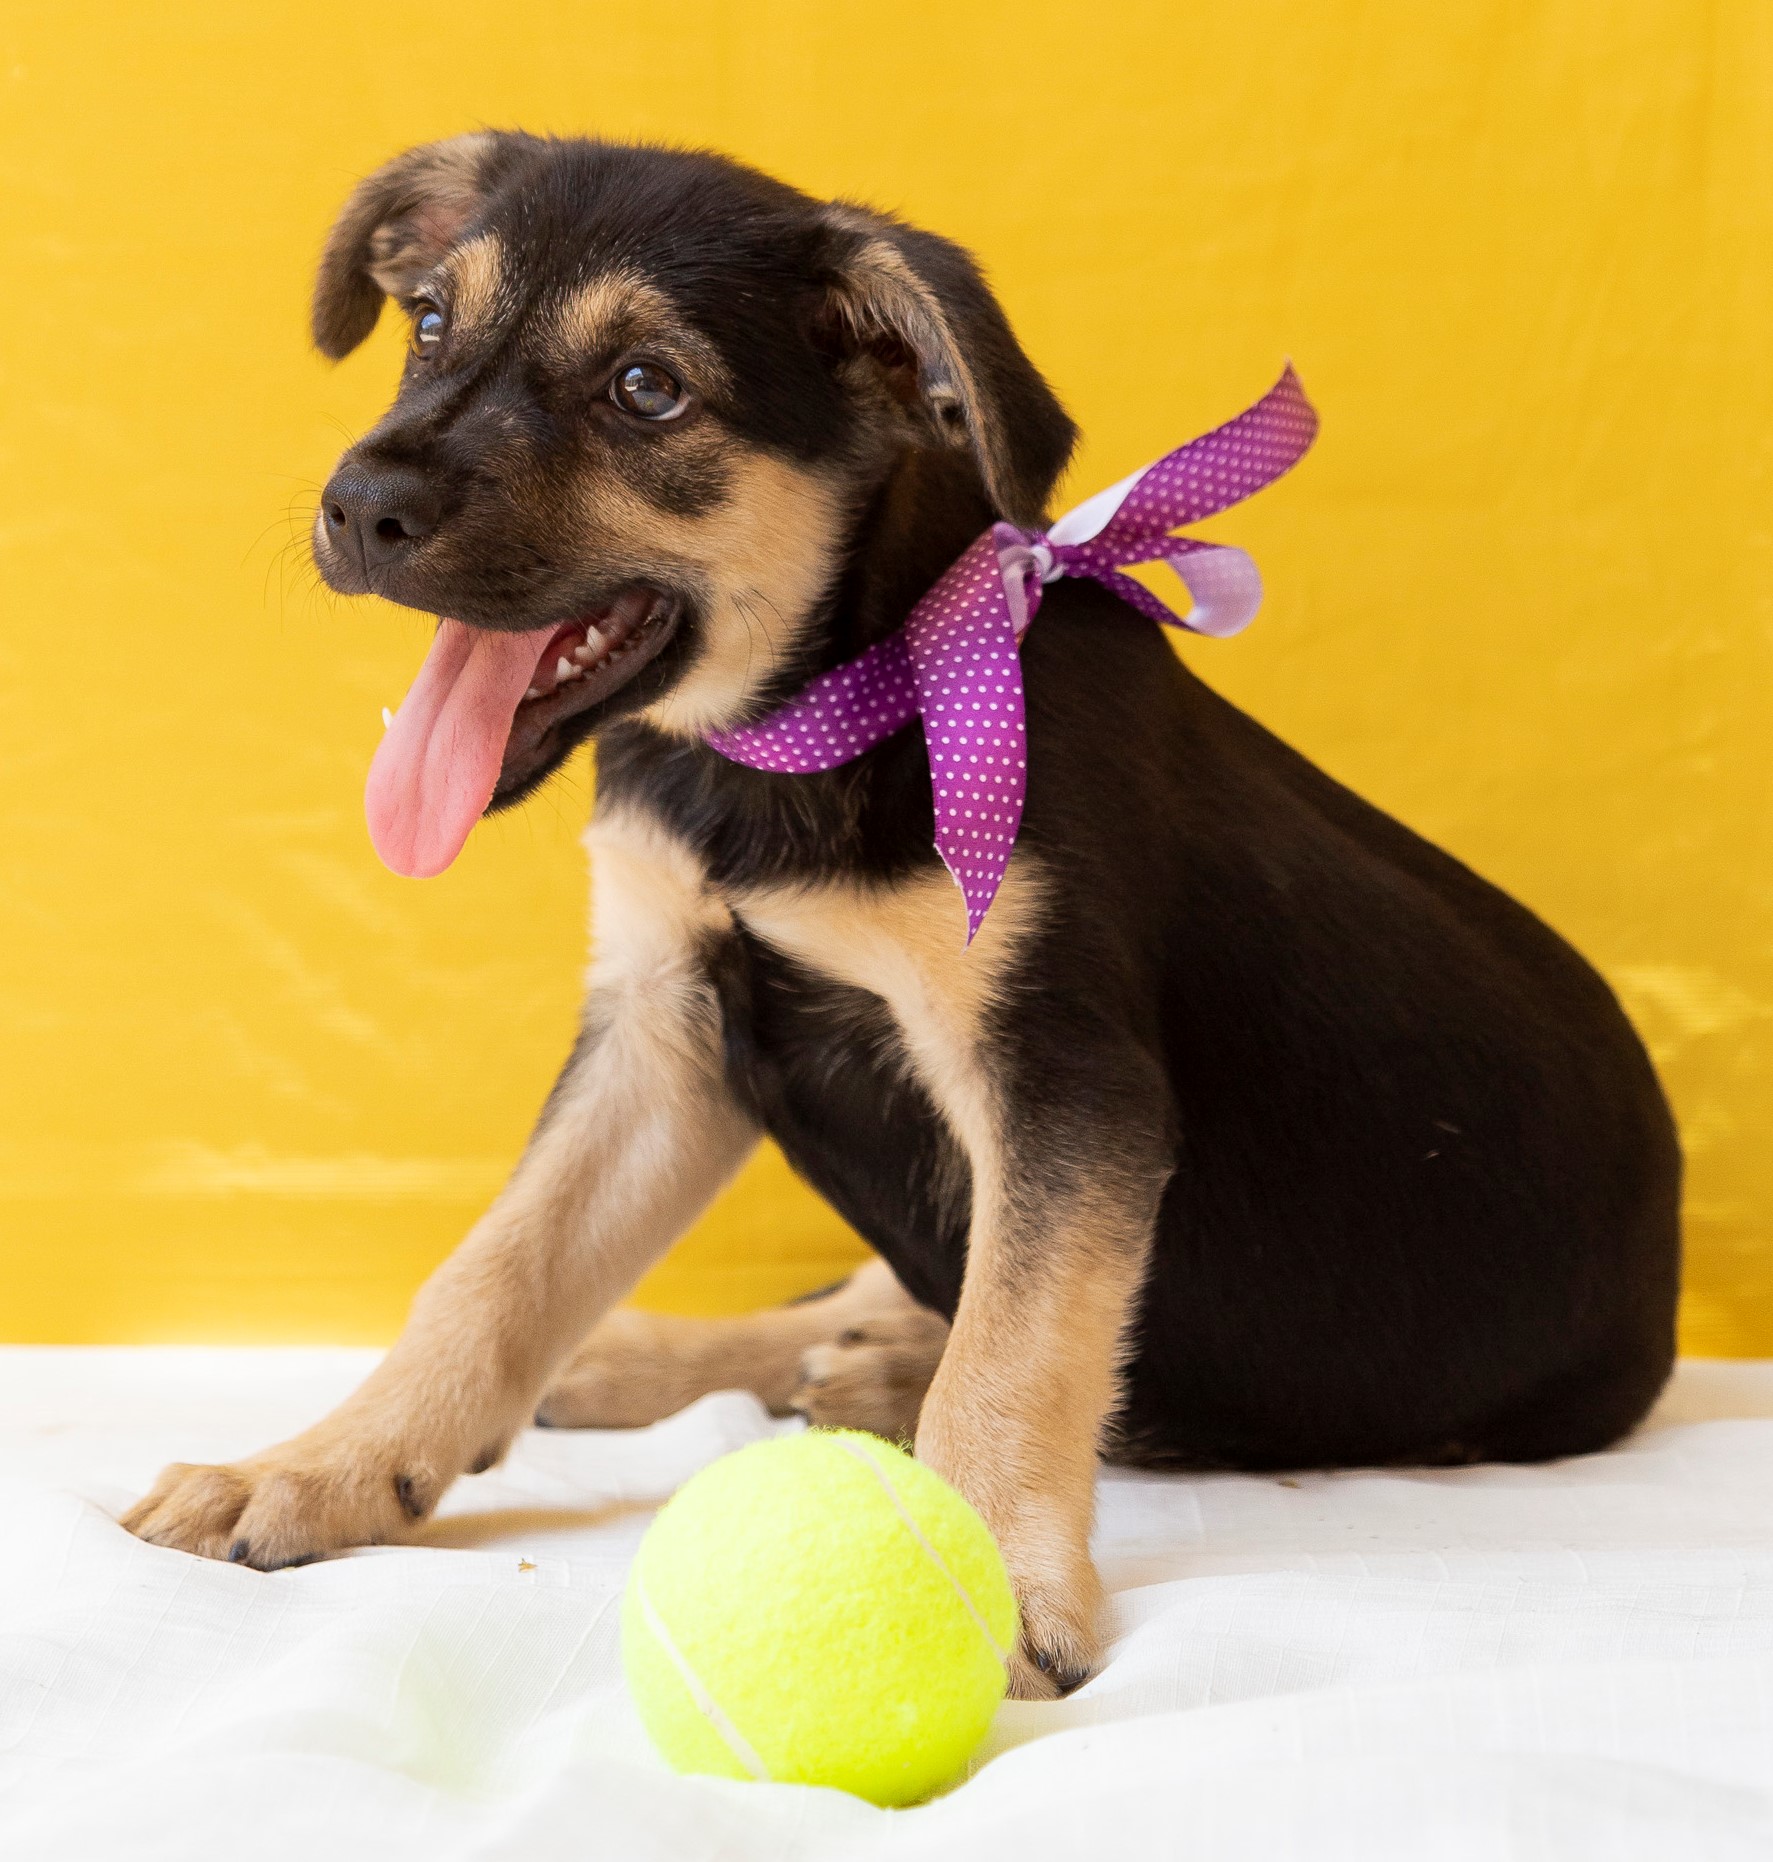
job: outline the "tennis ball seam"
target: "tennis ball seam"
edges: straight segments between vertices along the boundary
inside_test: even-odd
[[[653,1603],[637,1568],[633,1580],[635,1598],[642,1620],[685,1685],[693,1703],[735,1759],[757,1782],[772,1782],[771,1771],[728,1714],[714,1698],[676,1642]]]
[[[1009,1653],[999,1642],[981,1611],[959,1577],[917,1522],[887,1471],[861,1443],[848,1437],[833,1435],[828,1440],[863,1463],[874,1474],[898,1517],[926,1556],[946,1579],[999,1662],[1007,1668]]]

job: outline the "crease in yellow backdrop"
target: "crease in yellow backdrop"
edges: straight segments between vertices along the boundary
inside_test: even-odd
[[[1690,1158],[1688,1348],[1773,1352],[1773,923],[1768,350],[1773,311],[1773,17],[1759,0],[1464,4],[930,4],[829,7],[810,0],[470,5],[15,4],[0,23],[0,759],[0,1336],[16,1339],[378,1339],[499,1183],[570,1039],[582,960],[584,764],[516,817],[482,827],[452,874],[423,886],[392,879],[366,845],[358,799],[382,704],[398,701],[423,649],[420,619],[317,594],[301,550],[306,510],[337,449],[382,407],[398,366],[393,328],[334,371],[303,346],[309,262],[355,176],[407,143],[483,123],[709,143],[816,190],[878,201],[971,243],[1087,435],[1069,490],[1081,496],[1248,402],[1291,353],[1326,417],[1319,451],[1294,478],[1214,527],[1257,552],[1271,598],[1249,636],[1186,649],[1205,676],[1328,768],[1531,903],[1603,966],[1641,1021],[1681,1116]],[[644,1290],[666,1304],[732,1309],[808,1286],[855,1258],[843,1229],[766,1156]]]

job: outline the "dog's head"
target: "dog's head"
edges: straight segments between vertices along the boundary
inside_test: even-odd
[[[313,310],[316,343],[337,358],[364,340],[390,296],[410,320],[410,354],[393,408],[338,464],[317,512],[314,552],[326,582],[447,617],[371,771],[369,814],[378,849],[396,870],[422,876],[450,864],[482,810],[520,798],[605,720],[629,712],[686,736],[745,720],[812,664],[863,514],[917,460],[958,466],[969,515],[1035,522],[1072,445],[1073,427],[1025,355],[970,258],[951,243],[849,205],[821,203],[718,156],[487,132],[416,148],[369,177],[348,202],[323,252]]]

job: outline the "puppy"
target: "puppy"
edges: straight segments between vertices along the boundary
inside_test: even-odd
[[[172,1467],[126,1522],[145,1539],[270,1570],[409,1531],[460,1473],[490,1467],[525,1424],[637,1424],[718,1386],[748,1384],[776,1408],[903,1435],[981,1511],[1001,1543],[1023,1611],[1015,1691],[1047,1694],[1086,1675],[1099,1655],[1103,1596],[1088,1551],[1096,1461],[1243,1469],[1556,1457],[1602,1448],[1641,1418],[1671,1367],[1678,1261],[1678,1143],[1649,1061],[1604,982],[1532,914],[1326,777],[1192,677],[1154,624],[1088,580],[1054,584],[1024,646],[1029,740],[1027,813],[1005,885],[970,950],[961,896],[934,856],[928,764],[915,726],[825,775],[764,774],[723,759],[704,733],[755,719],[885,634],[993,518],[1039,522],[1074,434],[966,253],[884,215],[818,201],[716,156],[486,132],[412,150],[362,183],[327,241],[313,308],[317,344],[335,358],[364,340],[389,297],[411,323],[411,352],[391,412],[344,456],[320,503],[313,548],[328,584],[449,617],[375,764],[368,805],[377,845],[397,871],[440,871],[484,808],[513,806],[595,734],[594,957],[581,1035],[507,1189],[417,1297],[406,1332],[359,1392],[305,1435],[232,1467]],[[773,1314],[701,1325],[608,1311],[706,1204],[766,1131],[881,1257],[841,1289]]]

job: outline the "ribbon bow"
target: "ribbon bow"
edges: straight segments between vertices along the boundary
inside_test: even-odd
[[[964,894],[970,944],[1002,882],[1019,827],[1026,791],[1026,738],[1019,642],[1038,609],[1045,584],[1066,575],[1091,577],[1157,622],[1223,638],[1243,629],[1259,609],[1262,585],[1255,564],[1242,550],[1172,535],[1174,529],[1236,505],[1289,470],[1306,453],[1317,433],[1318,418],[1290,364],[1270,392],[1243,413],[1086,500],[1041,533],[998,522],[979,537],[922,598],[899,631],[811,682],[792,700],[756,724],[708,735],[707,742],[728,759],[762,770],[809,774],[846,764],[921,715],[931,767],[937,850]],[[1122,569],[1161,558],[1180,577],[1194,604],[1181,618]]]

